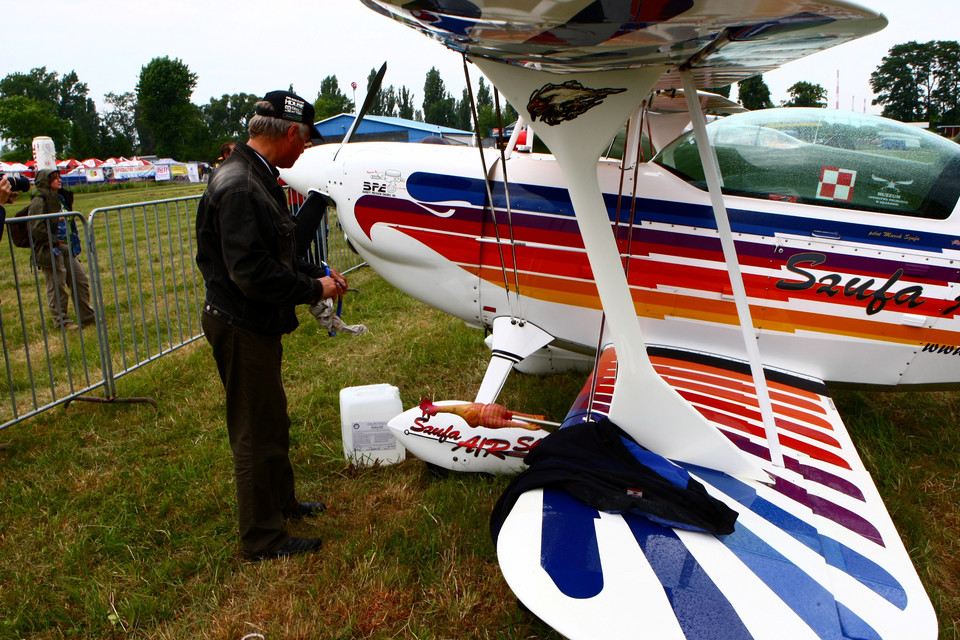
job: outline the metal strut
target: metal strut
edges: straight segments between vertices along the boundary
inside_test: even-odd
[[[623,260],[625,274],[629,280],[630,259],[632,254],[632,243],[636,212],[639,164],[644,157],[642,146],[642,136],[648,101],[644,100],[638,109],[639,115],[636,126],[638,141],[635,158],[633,164],[633,185],[631,191],[630,220],[627,229],[628,236],[626,250]],[[624,156],[621,160],[616,211],[615,234],[619,244],[620,221],[623,196],[623,187],[624,175],[629,168],[625,162],[631,134],[631,123],[636,118],[632,117],[627,121],[624,150]],[[592,413],[596,390],[596,373],[599,368],[601,355],[603,347],[603,334],[606,322],[606,313],[601,309],[600,328],[594,364],[594,381],[589,390],[587,404],[587,421]]]
[[[680,75],[702,164],[731,286],[760,411],[773,466],[783,468],[785,464],[778,436],[774,412],[760,354],[744,282],[737,255],[730,222],[722,193],[721,177],[716,156],[708,136],[705,118],[699,101],[693,75],[689,66],[680,69]]]

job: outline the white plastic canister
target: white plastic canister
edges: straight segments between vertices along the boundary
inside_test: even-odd
[[[51,138],[46,136],[40,136],[34,138],[32,142],[33,156],[37,170],[47,169],[52,170],[57,170],[56,159],[56,151],[55,144]]]
[[[371,385],[343,388],[340,392],[340,406],[344,455],[348,462],[369,466],[379,463],[383,465],[396,463],[405,459],[405,449],[397,440],[387,425],[388,421],[403,412],[398,388],[388,384]]]

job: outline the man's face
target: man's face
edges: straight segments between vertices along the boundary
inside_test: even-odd
[[[284,139],[284,144],[276,165],[279,168],[288,168],[292,167],[303,152],[307,147],[311,146],[310,140],[302,137],[300,133],[300,127],[297,125],[292,125],[287,129],[287,133]]]

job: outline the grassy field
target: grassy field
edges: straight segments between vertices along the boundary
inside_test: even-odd
[[[293,525],[293,533],[325,539],[321,553],[254,564],[239,556],[231,459],[225,433],[222,390],[206,342],[195,343],[119,379],[120,396],[152,396],[158,406],[72,403],[0,432],[0,638],[232,638],[259,632],[265,639],[362,638],[427,638],[556,639],[559,635],[517,609],[515,599],[501,577],[487,529],[488,514],[508,479],[463,475],[435,478],[416,460],[374,470],[347,466],[341,451],[338,391],[344,387],[386,382],[399,386],[405,408],[425,397],[470,399],[482,377],[488,353],[479,332],[398,292],[367,268],[351,275],[351,286],[359,289],[344,305],[345,322],[366,324],[371,332],[357,339],[344,335],[330,338],[302,308],[300,329],[285,339],[285,377],[292,421],[292,457],[301,499],[324,499],[330,507],[323,516]],[[958,501],[960,422],[956,393],[884,393],[837,391],[834,398],[880,489],[938,613],[942,640],[960,640],[960,505]],[[547,378],[513,375],[499,400],[509,408],[561,418],[584,381],[581,373]],[[160,191],[139,199],[175,198]],[[89,212],[94,207],[82,201],[77,208]],[[117,197],[108,192],[83,198]]]

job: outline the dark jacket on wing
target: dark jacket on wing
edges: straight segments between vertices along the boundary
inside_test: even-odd
[[[560,429],[544,438],[523,460],[530,467],[513,479],[494,507],[490,520],[491,536],[495,544],[502,525],[521,494],[536,487],[563,490],[584,504],[606,512],[639,514],[661,525],[722,535],[733,533],[738,514],[719,500],[709,495],[704,486],[682,468],[656,454],[643,449],[615,424],[604,418],[596,423],[583,423]]]
[[[295,309],[297,304],[314,304],[323,297],[323,285],[315,279],[324,275],[323,268],[298,259],[295,254],[294,221],[288,210],[283,189],[277,182],[278,172],[245,143],[239,142],[232,154],[214,174],[198,206],[197,217],[197,263],[206,283],[206,301],[212,312],[238,327],[264,334],[275,335],[291,332],[298,324]]]

